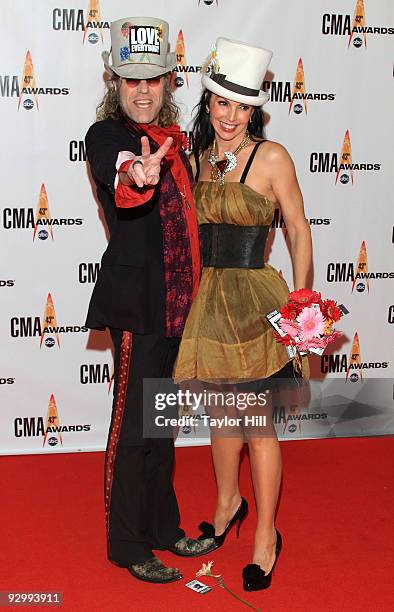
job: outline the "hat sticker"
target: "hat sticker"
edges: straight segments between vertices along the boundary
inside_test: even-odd
[[[162,37],[163,30],[156,27],[148,26],[132,25],[129,30],[129,46],[130,54],[135,53],[147,53],[160,55],[161,51],[161,46],[160,33]]]
[[[130,50],[129,46],[124,46],[120,47],[119,52],[120,61],[125,61],[129,60],[130,54]],[[122,24],[121,28],[121,32],[122,36],[126,39],[125,42],[129,38],[129,34],[132,27],[133,27],[131,23],[130,22],[126,22]]]
[[[211,52],[211,53],[208,59],[208,63],[206,68],[206,72],[216,73],[215,74],[220,72],[220,67],[217,55],[217,50],[215,45],[213,45]]]

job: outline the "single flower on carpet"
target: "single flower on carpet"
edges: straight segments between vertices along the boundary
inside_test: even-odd
[[[214,575],[211,573],[211,569],[214,562],[209,560],[207,564],[203,563],[202,562],[202,566],[200,569],[196,574],[197,577],[206,576],[211,576],[217,578],[221,577],[219,576],[221,575]]]

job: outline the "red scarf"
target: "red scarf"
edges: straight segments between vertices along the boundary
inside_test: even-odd
[[[183,149],[186,139],[185,135],[181,131],[179,125],[172,125],[166,128],[150,124],[139,124],[139,127],[153,140],[161,147],[168,137],[173,137],[173,142],[165,157],[169,164],[171,173],[177,185],[182,201],[187,224],[192,256],[193,278],[193,300],[197,293],[201,270],[199,240],[199,234],[196,209],[189,172],[181,158],[180,151],[185,155]]]

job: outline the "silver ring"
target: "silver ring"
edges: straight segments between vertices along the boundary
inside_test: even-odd
[[[135,165],[138,164],[142,165],[143,168],[144,166],[144,162],[143,164],[142,160],[136,159],[138,160],[135,160],[132,164],[133,169]]]

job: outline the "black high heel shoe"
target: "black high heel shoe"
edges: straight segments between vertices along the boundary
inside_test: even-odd
[[[222,546],[228,533],[232,526],[238,522],[237,531],[237,538],[239,537],[239,533],[241,524],[246,517],[248,510],[248,502],[241,496],[241,502],[236,512],[232,518],[228,523],[223,533],[219,535],[215,535],[215,527],[211,524],[204,521],[198,527],[202,533],[197,539],[202,540],[209,538],[213,538],[216,543],[216,548]]]
[[[249,564],[244,567],[242,572],[243,582],[243,587],[245,591],[253,591],[267,589],[271,584],[273,572],[275,566],[282,548],[282,537],[278,530],[276,530],[277,539],[276,546],[276,558],[271,571],[267,574],[262,570],[258,564]]]

